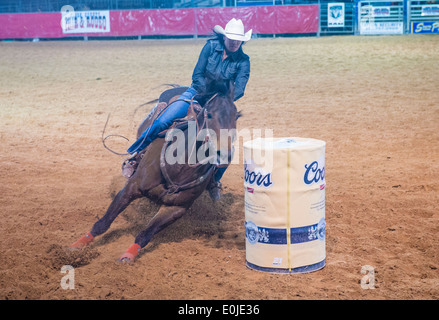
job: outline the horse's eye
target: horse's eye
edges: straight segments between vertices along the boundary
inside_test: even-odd
[[[208,119],[212,119],[212,114],[211,113],[207,113],[207,115]]]

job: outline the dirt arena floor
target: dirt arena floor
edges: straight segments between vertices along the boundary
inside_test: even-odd
[[[116,261],[158,208],[146,200],[138,200],[122,213],[104,236],[98,237],[90,249],[76,256],[66,254],[63,249],[88,231],[96,220],[103,215],[112,198],[125,183],[119,168],[124,157],[111,153],[102,146],[101,135],[107,116],[111,113],[107,133],[124,135],[131,140],[111,139],[108,145],[122,153],[134,140],[136,128],[152,106],[138,106],[158,97],[165,83],[190,84],[192,71],[205,39],[187,40],[12,42],[0,42],[0,215],[0,299],[364,299],[439,299],[439,181],[439,67],[438,62],[439,36],[344,36],[317,38],[268,38],[251,40],[244,48],[251,58],[252,70],[245,97],[236,103],[245,115],[239,120],[238,129],[273,129],[275,136],[309,137],[326,141],[326,267],[310,274],[278,275],[254,271],[245,267],[244,200],[242,150],[240,163],[231,166],[223,179],[223,197],[216,205],[203,193],[186,216],[154,238],[133,265],[122,265]],[[75,289],[63,290],[61,267],[67,263],[75,267]],[[363,289],[361,268],[368,265],[375,269],[375,289]]]

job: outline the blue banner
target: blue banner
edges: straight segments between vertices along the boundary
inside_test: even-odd
[[[439,33],[439,21],[433,22],[423,21],[425,22],[412,22],[411,29],[411,33],[415,34],[424,33]]]

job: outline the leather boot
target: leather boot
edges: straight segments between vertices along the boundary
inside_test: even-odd
[[[138,164],[137,156],[137,152],[135,153],[126,159],[124,161],[122,165],[122,174],[125,178],[129,178],[133,175],[137,168]]]

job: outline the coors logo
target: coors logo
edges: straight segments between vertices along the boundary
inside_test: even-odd
[[[251,168],[255,166],[250,166],[247,164],[244,165],[245,172],[244,181],[250,185],[255,185],[259,187],[263,186],[264,187],[268,188],[273,184],[272,179],[272,173],[267,173],[263,172],[260,168],[259,170]]]
[[[325,168],[324,163],[322,164],[317,161],[314,161],[310,164],[305,164],[304,182],[308,185],[322,181],[324,181],[325,177]]]

